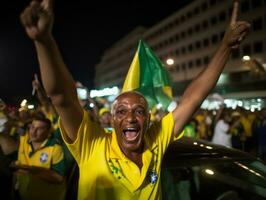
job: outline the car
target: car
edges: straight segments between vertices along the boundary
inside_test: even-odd
[[[184,137],[170,145],[163,159],[161,173],[161,183],[163,199],[170,200],[222,200],[266,200],[266,168],[265,163],[252,155],[232,148],[228,148],[224,146],[214,144],[206,141]]]

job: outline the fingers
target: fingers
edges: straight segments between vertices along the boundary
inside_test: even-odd
[[[244,21],[237,21],[239,22],[235,22],[237,23],[232,27],[235,32],[237,33],[241,33],[241,32],[249,30],[250,26],[250,24],[248,22]]]
[[[53,0],[43,0],[41,4],[42,4],[43,8],[48,11],[51,12],[53,11],[53,2],[54,4]]]
[[[238,48],[240,44],[245,38],[247,34],[250,27],[250,24],[246,22],[242,21],[238,21],[233,27],[234,30],[232,31],[234,32],[232,38],[232,42],[233,46],[232,47],[233,49]]]
[[[234,25],[236,22],[238,17],[239,5],[239,0],[234,0],[232,13],[230,23],[230,25]]]
[[[20,17],[22,24],[26,27],[31,27],[35,25],[36,25],[36,24],[38,20],[39,10],[40,12],[41,8],[40,4],[36,1],[32,1],[30,4],[24,11],[21,15]]]
[[[35,72],[34,76],[34,80],[37,81],[38,81],[38,76]]]

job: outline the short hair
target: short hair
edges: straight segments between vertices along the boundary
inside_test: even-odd
[[[117,102],[117,101],[120,97],[121,96],[127,93],[134,93],[138,95],[143,98],[147,106],[147,112],[148,110],[148,102],[142,93],[139,92],[135,90],[131,90],[133,91],[126,91],[119,94],[115,99],[112,105],[111,106],[111,114],[114,115],[114,108]]]
[[[32,122],[33,121],[40,121],[44,122],[47,126],[47,129],[50,130],[52,125],[51,122],[43,113],[39,112],[37,113],[33,116]]]

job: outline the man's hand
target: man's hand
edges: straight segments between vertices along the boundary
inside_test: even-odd
[[[59,183],[63,181],[64,179],[64,177],[59,174],[55,171],[51,169],[41,168],[43,167],[32,166],[22,165],[14,163],[13,162],[10,166],[11,169],[13,169],[15,174],[18,175],[32,175],[42,179],[49,182],[55,183]]]
[[[40,0],[42,1],[33,0],[30,4],[22,13],[20,17],[22,23],[25,29],[28,36],[33,40],[40,41],[44,40],[47,36],[51,35],[51,32],[54,19],[53,7],[52,4],[53,4],[52,0]]]
[[[233,8],[231,18],[230,24],[224,36],[223,40],[223,44],[227,45],[229,47],[234,48],[238,48],[240,44],[245,37],[249,29],[250,25],[248,22],[244,21],[237,21],[239,9],[239,0],[234,0]]]
[[[33,89],[38,90],[40,87],[40,82],[39,82],[37,74],[34,74],[34,80],[32,81],[32,85]]]

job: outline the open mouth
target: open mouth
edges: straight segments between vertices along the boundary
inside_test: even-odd
[[[124,138],[127,140],[125,141],[131,142],[135,141],[139,135],[139,128],[125,128],[124,130],[123,128],[123,132]]]

